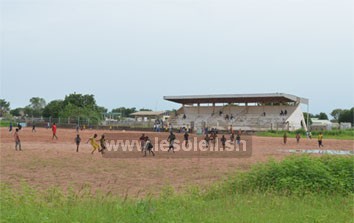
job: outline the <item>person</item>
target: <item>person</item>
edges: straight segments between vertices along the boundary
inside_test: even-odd
[[[76,126],[76,130],[77,134],[79,133],[80,125],[78,123]]]
[[[184,135],[185,145],[187,147],[189,143],[189,136],[188,131],[185,131]]]
[[[230,136],[230,140],[233,145],[235,138],[234,132],[232,132]]]
[[[9,132],[12,132],[13,126],[11,121],[9,127]]]
[[[141,151],[142,153],[145,147],[145,145],[146,139],[145,134],[142,134],[140,138],[139,139],[140,141]]]
[[[281,116],[283,116],[284,115],[283,110],[281,110],[280,115]]]
[[[47,123],[47,129],[51,128],[50,127],[50,123],[48,121]]]
[[[78,133],[75,139],[75,142],[77,146],[76,152],[80,151],[79,150],[79,146],[81,141],[80,135]]]
[[[32,125],[32,132],[36,132],[36,127],[34,123]]]
[[[90,142],[90,143],[93,148],[93,149],[91,153],[91,154],[95,153],[93,152],[98,149],[99,151],[100,147],[97,143],[96,140],[97,136],[96,132],[93,136],[94,137],[89,138],[89,141],[88,139],[87,143]]]
[[[298,134],[297,132],[296,137],[297,144],[299,144],[300,140],[301,137],[299,133]]]
[[[103,134],[100,139],[100,145],[101,149],[97,150],[103,154],[105,149],[106,149],[106,142],[105,135]]]
[[[285,117],[287,114],[287,110],[285,108],[284,113]]]
[[[14,134],[15,144],[15,150],[17,151],[19,147],[19,151],[22,151],[21,147],[21,143],[19,135],[19,130],[17,127]]]
[[[236,141],[237,145],[240,145],[241,137],[240,138],[240,133],[238,133],[236,137]]]
[[[318,143],[319,147],[323,147],[324,146],[322,142],[323,138],[323,135],[321,131],[320,134],[318,136]]]
[[[221,141],[223,150],[225,150],[226,143],[226,139],[225,135],[222,135],[222,138],[220,139]]]
[[[169,146],[168,153],[171,149],[173,153],[175,153],[174,150],[174,141],[176,138],[174,134],[172,133],[174,132],[170,132],[170,134],[167,140],[169,142]]]
[[[210,138],[208,134],[206,134],[204,140],[206,141],[206,145],[208,149],[209,145]]]
[[[57,140],[58,138],[56,134],[57,128],[56,123],[53,123],[52,126],[52,134],[53,132],[52,141],[54,138],[54,136]]]
[[[22,128],[22,126],[19,122],[17,126],[20,131]]]
[[[288,133],[284,132],[283,139],[283,143],[286,144],[287,144],[287,134]]]
[[[145,157],[148,150],[150,155],[150,153],[152,153],[154,157],[155,155],[155,154],[153,150],[152,151],[153,146],[150,139],[148,138],[150,137],[146,137],[146,139],[144,151],[144,155]]]

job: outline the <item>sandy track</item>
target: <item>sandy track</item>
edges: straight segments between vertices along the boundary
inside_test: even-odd
[[[136,158],[122,159],[115,158],[111,159],[104,158],[98,153],[91,155],[91,146],[85,142],[94,132],[102,135],[103,131],[87,130],[80,132],[82,140],[79,153],[75,152],[76,148],[74,141],[77,132],[73,129],[58,129],[58,140],[51,140],[51,130],[38,128],[36,133],[32,133],[30,128],[24,128],[20,133],[23,151],[15,151],[13,137],[6,128],[1,128],[0,156],[1,182],[18,188],[22,181],[39,189],[45,189],[55,186],[65,189],[72,186],[76,191],[86,185],[90,186],[94,190],[123,195],[128,194],[133,197],[150,193],[157,194],[163,186],[170,185],[180,191],[191,185],[201,185],[206,186],[236,171],[249,169],[252,164],[265,161],[272,157],[279,160],[288,154],[278,150],[286,149],[317,149],[317,143],[315,139],[310,140],[302,139],[300,145],[296,144],[295,139],[288,139],[288,144],[283,146],[281,138],[253,137],[253,145],[252,156],[248,158],[185,158],[177,159],[149,157],[143,157],[138,152]],[[324,149],[345,150],[352,150],[354,141],[346,140],[331,140],[324,138]],[[138,139],[142,132],[130,132],[114,131],[125,139]],[[147,133],[151,137],[159,137],[163,139],[167,138],[168,133]],[[183,139],[182,134],[177,134],[178,139]]]

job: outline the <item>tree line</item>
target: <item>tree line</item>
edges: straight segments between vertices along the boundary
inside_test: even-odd
[[[131,108],[121,107],[113,109],[109,113],[107,108],[97,105],[94,95],[90,94],[80,94],[74,93],[66,96],[63,100],[61,99],[53,100],[48,103],[46,103],[45,99],[38,97],[32,97],[29,101],[30,103],[26,106],[13,109],[10,109],[10,103],[4,99],[0,99],[0,117],[12,116],[19,117],[25,117],[62,118],[68,118],[73,117],[83,119],[87,119],[99,121],[103,120],[105,115],[117,119],[128,117],[133,113],[138,111],[135,107]],[[139,111],[152,111],[149,109],[145,109],[143,108]]]

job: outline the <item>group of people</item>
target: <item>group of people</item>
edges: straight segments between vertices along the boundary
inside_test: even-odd
[[[14,136],[15,146],[15,150],[22,151],[20,135],[19,133],[22,128],[22,126],[19,122],[15,131]],[[56,134],[57,128],[55,123],[53,123],[52,126],[52,139],[56,138],[57,140],[58,138]],[[12,122],[11,124],[10,122],[9,130],[10,134],[12,132],[13,128]],[[32,126],[32,132],[36,132],[36,127],[34,123]]]
[[[90,154],[92,154],[97,150],[103,154],[106,149],[106,140],[104,135],[101,135],[101,137],[98,141],[96,132],[93,136],[88,139],[87,144],[89,141],[93,149]],[[149,137],[143,134],[139,139],[140,141],[141,151],[144,152],[144,156],[146,156],[148,152],[155,156],[153,149],[153,145]],[[215,145],[217,138],[217,130],[205,128],[204,132],[205,135],[204,139],[208,148],[211,142]],[[23,128],[19,123],[14,134],[15,146],[15,150],[22,151],[20,138],[19,131]],[[240,146],[241,138],[241,131],[239,130],[235,137],[235,131],[232,130],[232,126],[230,126],[230,139],[231,143],[234,143],[236,138],[236,144]],[[172,126],[170,124],[170,133],[167,139],[169,143],[169,147],[168,152],[172,151],[174,154],[174,144],[176,137],[172,130]],[[75,139],[76,147],[76,152],[78,152],[81,141],[79,133],[79,127],[76,128],[77,134]],[[51,124],[52,134],[52,140],[58,139],[57,132],[57,128],[56,123]],[[185,146],[189,146],[189,131],[183,131],[184,135],[183,135]],[[318,146],[323,148],[323,135],[321,131],[318,136]],[[225,149],[227,139],[223,134],[220,140],[224,149]],[[287,140],[288,136],[286,131],[283,136],[283,143],[287,145]],[[297,143],[299,145],[301,137],[300,133],[297,133],[295,137]],[[312,137],[311,132],[307,131],[306,134],[307,138],[311,139]],[[8,131],[12,132],[13,127],[11,122]],[[33,124],[32,131],[35,131],[35,127]]]
[[[324,146],[322,140],[323,142],[323,134],[324,133],[320,132],[317,138],[318,138],[318,145],[319,147],[323,147]],[[295,136],[297,144],[301,143],[300,142],[301,137],[300,133],[297,133]],[[284,132],[283,137],[283,143],[286,144],[287,144],[287,139],[288,137],[287,132]],[[306,134],[307,138],[311,139],[312,137],[311,132],[306,132]]]
[[[98,140],[97,140],[97,136],[99,136],[95,133],[92,137],[90,137],[86,143],[90,143],[93,148],[92,152],[91,150],[91,154],[92,154],[97,150],[103,154],[105,154],[104,153],[106,149],[106,141],[105,136],[106,135],[102,134],[100,139]],[[77,150],[76,151],[78,152],[81,139],[79,134],[77,134],[77,138],[76,136],[75,141],[77,146]],[[100,143],[98,144],[97,142],[98,142]]]
[[[285,111],[281,110],[280,115],[281,116],[286,116],[287,114],[287,110],[283,110]]]
[[[148,155],[147,154],[147,152],[152,153],[153,156],[155,156],[155,154],[153,150],[153,145],[149,137],[144,134],[143,133],[139,139],[141,148],[141,152],[144,152],[144,156]]]
[[[156,119],[154,123],[153,130],[156,132],[161,132],[161,128],[163,131],[164,127],[166,130],[166,126],[164,126],[164,122],[161,118],[161,121],[160,119]]]
[[[143,152],[145,157],[147,154],[147,152],[152,153],[153,156],[155,156],[155,154],[153,150],[153,146],[152,142],[149,137],[144,134],[143,133],[139,139],[140,143],[141,152]],[[171,131],[167,139],[167,140],[169,143],[169,145],[168,152],[173,151],[171,152],[175,153],[174,148],[174,142],[176,138],[175,134]],[[189,136],[187,132],[184,135],[184,137],[186,141],[186,145],[188,145],[188,138]]]

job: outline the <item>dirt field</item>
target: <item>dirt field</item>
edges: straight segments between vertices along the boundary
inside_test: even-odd
[[[276,159],[280,159],[289,154],[279,150],[298,149],[317,149],[317,140],[302,139],[298,146],[295,139],[288,139],[288,144],[284,145],[281,138],[253,137],[253,145],[252,156],[247,158],[182,158],[178,159],[158,157],[160,152],[155,156],[142,157],[142,153],[137,153],[137,158],[104,158],[97,152],[91,155],[91,146],[85,142],[95,133],[102,135],[103,131],[86,130],[79,133],[82,139],[79,152],[77,154],[74,139],[76,135],[76,130],[58,129],[58,140],[51,140],[51,130],[38,128],[36,133],[32,133],[31,128],[24,128],[20,133],[23,151],[15,151],[15,146],[13,134],[9,133],[7,128],[0,128],[1,135],[0,150],[1,183],[9,184],[14,187],[19,187],[23,181],[37,189],[45,189],[55,186],[65,189],[72,186],[76,191],[86,186],[90,186],[92,191],[99,190],[123,196],[127,194],[132,197],[141,196],[149,193],[156,194],[163,186],[170,185],[179,191],[184,189],[190,185],[201,185],[206,186],[236,171],[249,169],[252,164],[265,161],[272,157]],[[341,150],[353,150],[353,141],[347,140],[327,140],[324,135],[324,149]],[[128,132],[116,131],[123,139],[138,139],[142,132]],[[151,137],[167,138],[168,133],[147,133]],[[176,134],[179,139],[183,138],[182,134]]]

